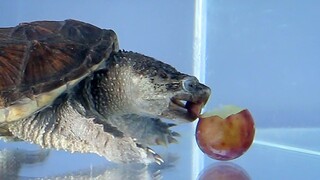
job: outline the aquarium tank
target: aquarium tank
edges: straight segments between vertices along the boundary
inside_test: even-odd
[[[255,122],[255,137],[252,145],[241,157],[228,161],[221,161],[210,158],[199,149],[195,137],[195,130],[198,120],[191,123],[182,124],[172,128],[181,135],[178,144],[154,148],[163,158],[165,163],[161,165],[153,164],[148,165],[134,164],[121,165],[110,162],[96,154],[82,153],[72,153],[61,150],[48,150],[27,142],[0,140],[0,179],[192,179],[257,179],[261,180],[276,179],[315,179],[320,176],[319,168],[320,160],[320,99],[319,93],[320,65],[320,24],[318,20],[320,1],[280,1],[194,0],[187,0],[183,2],[175,0],[151,1],[138,0],[134,1],[83,1],[73,0],[65,1],[5,0],[0,3],[0,27],[12,27],[24,22],[47,20],[61,21],[67,19],[73,19],[89,23],[104,29],[113,29],[118,35],[120,48],[142,53],[160,60],[171,65],[182,72],[196,76],[200,81],[211,88],[212,94],[203,111],[208,111],[224,105],[234,105],[246,108],[251,112]]]

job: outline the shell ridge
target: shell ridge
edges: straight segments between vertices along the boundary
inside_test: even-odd
[[[24,78],[25,80],[25,73],[27,66],[29,62],[30,53],[29,53],[32,47],[32,43],[33,42],[29,41],[27,42],[27,46],[22,59],[23,63],[21,65],[19,75],[20,79],[19,84],[21,84],[23,80]]]

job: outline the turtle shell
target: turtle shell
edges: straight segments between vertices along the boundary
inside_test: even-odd
[[[114,31],[102,29],[83,22],[72,20],[67,20],[63,21],[40,21],[28,23],[22,23],[15,27],[4,28],[0,28],[0,122],[6,122],[15,121],[29,116],[40,109],[49,105],[61,94],[71,88],[94,71],[102,67],[104,63],[113,51],[118,51],[118,44],[117,37]]]

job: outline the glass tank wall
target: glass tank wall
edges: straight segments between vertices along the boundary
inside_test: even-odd
[[[94,154],[84,154],[53,150],[42,150],[38,146],[23,142],[0,142],[0,180],[9,172],[11,179],[30,179],[34,178],[51,179],[55,178],[76,179],[216,179],[222,176],[239,179],[314,179],[320,175],[318,169],[320,162],[320,143],[318,139],[320,135],[320,99],[319,94],[320,60],[320,25],[316,18],[320,16],[318,9],[320,2],[292,1],[255,1],[189,0],[183,2],[170,0],[160,1],[75,1],[19,1],[5,0],[0,3],[0,27],[15,26],[20,23],[38,20],[54,20],[75,19],[87,22],[102,28],[115,30],[119,38],[121,49],[136,51],[156,58],[174,66],[180,71],[197,76],[203,82],[212,88],[212,95],[205,109],[209,111],[221,105],[237,105],[249,109],[255,119],[256,127],[255,141],[249,150],[238,159],[227,162],[221,162],[209,158],[199,150],[194,137],[196,122],[172,128],[182,135],[179,139],[180,143],[164,147],[154,147],[164,158],[166,162],[162,167],[155,164],[147,167],[134,165],[121,166],[113,164]]]
[[[320,55],[318,51],[320,39],[318,35],[320,24],[314,19],[320,15],[316,7],[320,4],[301,1],[240,1],[207,1],[206,24],[206,72],[206,83],[213,87],[213,95],[211,103],[206,107],[209,109],[224,104],[236,104],[249,109],[255,118],[256,126],[256,136],[253,146],[245,155],[234,162],[243,166],[253,179],[315,179],[318,174],[316,168],[320,162],[320,144],[317,138],[320,134],[320,123],[319,119],[320,109],[320,100],[319,96],[320,86],[318,82],[320,77],[319,64]],[[205,158],[205,166],[213,162],[209,158]]]

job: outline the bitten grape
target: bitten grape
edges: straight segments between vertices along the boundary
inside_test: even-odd
[[[229,160],[234,159],[240,156],[245,152],[246,152],[253,142],[255,131],[254,121],[252,116],[249,110],[240,108],[235,106],[227,106],[222,108],[211,113],[207,113],[200,115],[196,130],[196,140],[198,145],[202,151],[210,157],[214,159],[221,160]]]

